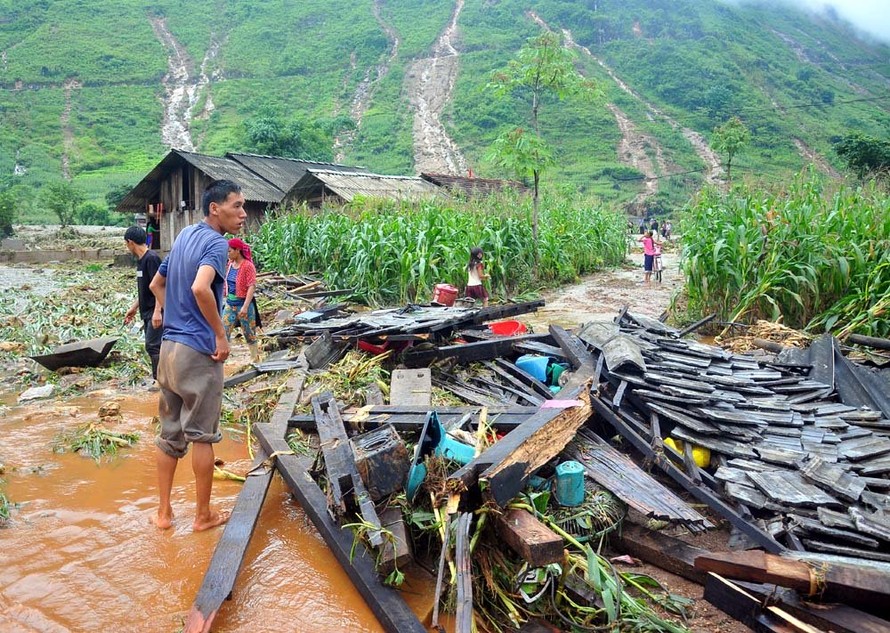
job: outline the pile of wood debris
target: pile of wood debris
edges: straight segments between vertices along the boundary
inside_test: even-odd
[[[395,589],[381,582],[415,558],[430,560],[439,580],[431,618],[437,626],[443,576],[449,576],[455,630],[531,630],[534,619],[558,626],[619,626],[626,614],[609,608],[611,581],[630,594],[624,576],[593,578],[598,559],[577,520],[569,531],[536,495],[571,496],[562,486],[576,466],[590,495],[596,486],[643,516],[682,526],[694,534],[714,527],[714,516],[731,524],[738,548],[766,550],[711,553],[636,527],[624,530],[616,546],[706,585],[706,599],[759,631],[874,631],[890,629],[882,603],[890,592],[890,521],[887,514],[890,485],[890,380],[886,374],[849,361],[831,336],[818,339],[806,349],[790,348],[754,357],[698,342],[658,321],[622,311],[611,323],[590,323],[570,332],[554,325],[544,334],[490,323],[534,310],[540,302],[486,308],[423,306],[350,314],[342,308],[315,310],[272,334],[284,345],[307,345],[277,368],[297,370],[271,421],[254,429],[262,450],[221,540],[185,630],[206,630],[233,584],[273,471],[280,473],[387,631],[427,631]],[[349,347],[390,355],[401,366],[393,371],[389,403],[373,399],[360,408],[342,408],[330,392],[312,397],[312,414],[294,414],[308,373],[321,372]],[[523,581],[505,590],[526,603],[511,613],[489,613],[492,567],[482,561],[493,548],[503,550],[494,560],[520,562]],[[410,548],[419,541],[405,517],[414,505],[431,500],[440,553]],[[317,432],[317,451],[299,455],[285,438],[295,430]],[[650,473],[655,468],[711,511],[707,517]],[[684,630],[682,625],[646,615],[640,630]],[[450,393],[459,405],[433,408],[430,397],[433,385]],[[475,549],[487,516],[495,537],[483,552]],[[537,577],[542,583],[537,603],[524,591]],[[606,439],[618,435],[633,453],[623,454]],[[587,557],[585,565],[570,561],[572,548]],[[569,602],[580,610],[566,617]]]

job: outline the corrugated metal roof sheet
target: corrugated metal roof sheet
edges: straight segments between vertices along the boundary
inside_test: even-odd
[[[508,180],[467,177],[425,172],[420,177],[440,187],[462,190],[469,195],[494,193],[506,189],[512,189],[522,193],[528,192],[529,188],[521,182]]]
[[[281,157],[258,155],[254,154],[229,152],[226,156],[236,161],[285,192],[289,192],[294,186],[305,174],[307,170],[312,168],[348,172],[367,172],[367,168],[346,166],[336,164]]]
[[[366,173],[351,173],[329,170],[309,169],[306,176],[297,184],[297,188],[308,187],[312,184],[308,180],[313,177],[322,182],[330,189],[346,201],[350,201],[357,195],[373,197],[396,199],[415,199],[437,195],[438,187],[418,177],[394,176]]]
[[[280,202],[287,193],[237,161],[227,157],[216,157],[181,151],[177,151],[184,159],[214,179],[226,179],[234,181],[242,187],[242,192],[246,200],[275,203]]]
[[[142,210],[147,202],[154,202],[158,200],[162,181],[171,171],[184,162],[191,164],[213,179],[230,179],[241,185],[245,200],[272,203],[279,203],[284,197],[286,192],[270,183],[235,160],[223,157],[216,157],[178,150],[172,150],[121,200],[116,209],[120,211]]]

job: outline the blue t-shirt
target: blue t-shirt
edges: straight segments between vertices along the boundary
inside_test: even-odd
[[[203,221],[185,228],[176,239],[169,254],[162,263],[158,272],[166,278],[166,289],[164,311],[164,339],[182,343],[202,353],[213,354],[217,348],[215,334],[201,313],[192,290],[192,285],[201,266],[209,265],[217,272],[211,285],[216,301],[217,309],[221,312],[223,286],[228,247],[228,240]]]

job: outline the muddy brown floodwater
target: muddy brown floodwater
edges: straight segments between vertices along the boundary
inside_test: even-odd
[[[163,533],[148,524],[155,507],[154,422],[156,394],[97,392],[65,403],[14,405],[14,395],[4,398],[8,406],[0,421],[0,461],[5,467],[6,495],[21,506],[13,510],[11,526],[0,530],[0,629],[3,633],[98,631],[178,632],[200,585],[222,528],[196,534],[190,531],[195,493],[190,464],[186,459],[177,471],[173,492],[175,527]],[[383,630],[280,478],[275,476],[231,600],[224,603],[212,629],[217,632],[262,631],[379,631]],[[137,446],[120,450],[116,458],[97,465],[93,460],[69,453],[55,453],[52,448],[59,433],[75,429],[96,417],[98,407],[107,400],[119,401],[124,420],[114,431],[141,433]],[[234,472],[247,470],[249,459],[243,436],[226,433],[216,452]],[[214,481],[214,499],[221,508],[232,509],[241,484],[235,482]],[[423,588],[405,596],[420,611],[431,592]]]

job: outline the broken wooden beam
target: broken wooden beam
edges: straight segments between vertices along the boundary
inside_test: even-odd
[[[455,563],[457,579],[455,624],[455,633],[471,633],[474,629],[472,583],[472,562],[470,548],[470,530],[473,513],[467,512],[459,515],[455,522]]]
[[[454,358],[462,364],[485,360],[492,360],[513,352],[513,345],[518,342],[533,341],[549,342],[553,340],[549,334],[524,334],[519,336],[509,337],[500,337],[485,341],[438,347],[431,349],[418,349],[410,348],[404,352],[403,357],[406,367],[413,368],[427,366],[434,362],[448,358]]]
[[[881,571],[867,567],[834,563],[815,565],[802,561],[770,554],[760,551],[753,550],[742,552],[720,552],[698,557],[695,562],[696,568],[736,579],[777,585],[794,589],[810,600],[839,601],[875,614],[886,612],[886,605],[890,591],[890,577]]]
[[[218,542],[194,602],[190,609],[184,629],[185,633],[208,633],[222,603],[231,596],[236,578],[242,564],[249,543],[256,526],[274,471],[271,465],[265,465],[268,453],[260,449],[238,496],[231,515]],[[305,371],[301,371],[289,379],[268,424],[283,436],[286,432],[288,419],[301,395],[306,376]]]
[[[580,393],[568,394],[579,400],[550,400],[539,412],[449,477],[449,481],[459,489],[467,489],[479,483],[483,483],[486,497],[503,508],[524,486],[532,473],[558,454],[574,436],[577,431],[591,415],[590,400],[590,380],[579,388]]]
[[[766,606],[759,600],[734,583],[714,573],[709,573],[705,583],[704,598],[718,608],[755,631],[773,633],[823,633],[823,631],[807,624],[790,614],[775,606]]]
[[[495,515],[494,526],[499,537],[515,552],[532,567],[541,567],[551,563],[557,563],[563,561],[563,539],[528,511],[521,509],[511,509],[503,514]]]
[[[390,506],[380,513],[380,517],[383,527],[392,535],[391,539],[387,538],[380,550],[380,559],[379,572],[385,576],[397,569],[404,569],[413,559],[407,529],[399,506]]]
[[[332,392],[326,392],[313,398],[312,403],[320,445],[323,454],[331,500],[330,506],[333,514],[340,521],[348,517],[360,515],[363,520],[376,528],[368,533],[369,542],[375,547],[381,546],[383,542],[380,530],[381,524],[373,503],[357,469],[354,455],[334,398]]]
[[[616,537],[615,546],[616,551],[628,553],[650,564],[703,585],[706,577],[706,572],[696,569],[694,563],[696,557],[706,555],[709,551],[689,544],[681,540],[641,526],[625,522]]]
[[[350,428],[362,431],[375,429],[384,424],[391,424],[400,432],[420,432],[431,408],[427,407],[386,405],[373,405],[354,410],[344,410],[341,414],[344,421]],[[490,425],[497,430],[512,430],[539,412],[539,407],[523,406],[498,406],[488,408]],[[436,410],[443,424],[458,421],[468,414],[476,414],[481,410],[481,406],[462,406],[460,407],[437,407]],[[315,431],[315,418],[311,415],[294,415],[289,418],[289,426],[303,431]]]
[[[329,513],[325,494],[310,476],[313,463],[311,458],[294,455],[286,441],[283,432],[279,434],[268,425],[258,424],[253,427],[258,440],[267,454],[278,453],[276,467],[311,521],[387,633],[425,633],[426,629],[405,602],[399,591],[382,583],[375,568],[375,556],[361,544],[354,547],[355,536],[351,530],[337,525]]]
[[[770,584],[762,584],[734,581],[735,584],[767,605],[774,605],[803,621],[822,630],[837,633],[890,633],[890,621],[842,604],[828,604],[812,605],[802,600],[797,593],[789,589]]]

